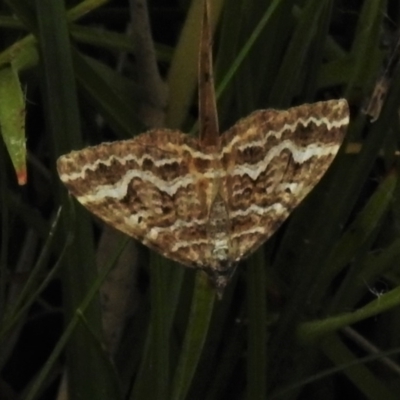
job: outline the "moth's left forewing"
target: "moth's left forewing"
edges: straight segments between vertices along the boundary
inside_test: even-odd
[[[227,172],[225,181],[230,222],[232,248],[234,252],[233,257],[237,260],[247,256],[272,235],[295,208],[319,181],[335,157],[343,140],[349,120],[349,112],[346,100],[342,99],[303,105],[285,111],[271,110],[256,111],[236,124],[222,135],[222,161]]]
[[[203,193],[198,190],[199,185],[207,192],[207,181],[203,176],[210,167],[209,157],[201,152],[197,141],[191,137],[178,131],[162,129],[150,131],[130,140],[103,144],[72,152],[59,158],[57,165],[60,178],[77,200],[91,212],[115,228],[142,242],[151,248],[176,261],[188,266],[195,266],[204,252],[198,250],[207,240],[203,227],[207,219],[207,209],[204,204]]]

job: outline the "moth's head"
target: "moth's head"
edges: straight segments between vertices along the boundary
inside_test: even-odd
[[[212,285],[216,290],[218,298],[221,299],[225,288],[230,281],[237,267],[237,263],[227,259],[220,261],[218,265],[217,265],[212,268],[210,267],[205,270],[209,278]]]

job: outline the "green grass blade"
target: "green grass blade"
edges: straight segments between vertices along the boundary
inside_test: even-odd
[[[394,400],[398,397],[395,391],[391,392],[388,386],[382,383],[379,377],[379,374],[374,374],[366,365],[359,363],[351,367],[346,368],[342,371],[349,379],[360,391],[364,395],[366,399],[373,400],[379,400],[384,398],[386,400]],[[329,359],[330,359],[337,365],[344,364],[348,364],[356,360],[356,355],[341,341],[337,335],[332,335],[326,340],[322,342],[322,349]]]
[[[312,39],[315,33],[322,10],[325,2],[315,0],[307,2],[300,16],[292,38],[286,51],[280,67],[278,75],[275,79],[274,84],[271,90],[269,98],[272,105],[279,107],[287,107],[291,105],[292,98],[295,93],[295,89],[298,85],[298,81],[301,68],[306,59],[306,56],[311,45]]]
[[[324,293],[328,290],[328,287],[333,278],[356,257],[357,253],[363,250],[363,246],[376,231],[377,226],[381,221],[391,203],[393,198],[393,194],[397,184],[397,176],[391,173],[381,184],[374,193],[364,208],[342,236],[333,249],[331,254],[327,258],[325,265],[317,284],[310,289],[316,298],[321,298]],[[351,282],[353,287],[355,282]]]
[[[45,96],[47,108],[47,117],[54,147],[53,155],[59,155],[79,146],[81,142],[80,119],[78,108],[74,74],[70,50],[69,33],[67,28],[66,13],[63,0],[40,0],[36,2],[39,27],[39,40],[44,71]],[[97,273],[93,239],[89,215],[81,208],[77,208],[75,221],[68,221],[67,212],[64,216],[65,232],[73,230],[75,239],[73,245],[68,249],[62,271],[63,289],[67,320],[75,315],[77,308],[81,303],[91,284],[96,279]],[[86,398],[107,399],[116,395],[112,377],[108,377],[109,370],[91,336],[83,326],[78,325],[69,338],[67,350],[67,361],[69,392],[71,397],[82,396]],[[103,336],[99,301],[91,303],[85,311],[85,316],[99,337]],[[63,204],[68,209],[67,191],[63,190]]]
[[[87,315],[86,312],[96,297],[101,286],[107,277],[109,272],[113,268],[116,261],[122,252],[128,239],[123,242],[110,261],[109,267],[105,268],[103,272],[98,276],[89,289],[81,303],[77,307],[70,321],[67,325],[62,335],[30,389],[25,399],[28,400],[34,400],[42,385],[53,366],[64,350],[69,343],[75,330],[79,328],[79,324],[83,316]],[[94,381],[98,388],[100,390],[107,395],[108,387],[109,382],[102,382],[99,378]],[[120,398],[118,388],[113,388],[112,393],[108,399],[112,398],[117,400]],[[98,338],[97,334],[91,329],[91,336],[95,335]],[[110,367],[107,364],[106,368],[110,371]],[[109,360],[102,358],[108,364]],[[114,385],[114,378],[110,384]],[[87,379],[87,374],[82,376]]]
[[[247,313],[249,322],[248,327],[248,343],[247,366],[247,399],[265,399],[267,396],[266,388],[267,370],[266,371],[267,350],[266,346],[267,342],[267,332],[266,317],[267,313],[266,296],[266,280],[265,259],[262,250],[258,250],[251,258],[248,262],[248,267],[247,278],[248,282],[247,297]]]
[[[375,79],[375,73],[377,66],[374,61],[378,58],[380,33],[384,16],[382,12],[386,7],[386,0],[380,0],[376,1],[368,1],[364,3],[359,18],[355,37],[350,54],[353,61],[352,72],[345,95],[345,97],[352,97],[359,88],[369,88],[364,82],[372,82],[372,79]]]
[[[389,310],[400,305],[400,287],[396,287],[396,288],[383,294],[363,307],[360,308],[352,312],[342,314],[322,320],[306,322],[299,326],[296,333],[298,340],[302,343],[310,343],[321,337],[334,332],[341,328],[361,321]]]
[[[203,272],[196,273],[196,284],[188,323],[178,365],[174,377],[173,382],[171,399],[176,400],[184,400],[188,393],[204,347],[209,328],[215,300],[215,289],[211,287],[207,277]]]

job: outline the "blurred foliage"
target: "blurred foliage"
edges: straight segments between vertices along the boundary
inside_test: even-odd
[[[222,131],[255,109],[271,107],[284,108],[307,102],[345,97],[351,105],[351,122],[344,146],[326,176],[265,246],[240,266],[220,302],[201,276],[137,247],[137,258],[130,261],[137,280],[130,288],[129,309],[115,351],[106,348],[104,306],[98,292],[125,248],[126,239],[119,239],[101,258],[106,267],[100,271],[95,264],[104,227],[68,196],[56,174],[55,163],[60,154],[92,144],[131,137],[144,130],[142,81],[135,55],[137,48],[128,28],[130,16],[127,2],[112,0],[65,1],[57,0],[7,0],[2,3],[0,68],[12,72],[15,98],[21,99],[21,87],[25,94],[28,183],[19,188],[11,161],[21,149],[3,145],[13,140],[8,135],[0,145],[0,247],[0,399],[54,399],[67,375],[70,399],[333,399],[397,399],[400,385],[399,353],[400,253],[398,195],[398,155],[400,71],[393,57],[391,68],[384,71],[396,46],[400,6],[395,0],[334,1],[330,0],[213,0],[215,77],[220,123]],[[167,125],[191,131],[197,119],[196,83],[198,34],[201,0],[166,2],[147,0],[158,65],[168,94]],[[361,112],[383,72],[389,77],[389,90],[376,123]]]

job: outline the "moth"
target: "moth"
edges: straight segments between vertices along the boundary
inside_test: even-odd
[[[343,140],[349,121],[348,103],[343,99],[307,104],[281,111],[272,109],[260,110],[239,121],[227,131],[219,135],[212,71],[208,2],[204,1],[204,6],[199,75],[199,109],[200,131],[199,139],[192,137],[177,130],[153,129],[129,140],[105,143],[61,156],[57,162],[59,176],[70,192],[83,205],[102,220],[165,256],[185,266],[204,270],[209,276],[220,293],[229,281],[239,261],[249,256],[275,232],[295,208],[319,181],[333,160]]]

